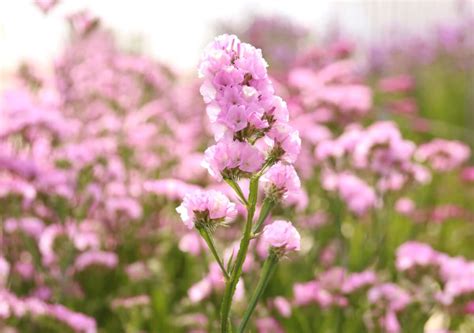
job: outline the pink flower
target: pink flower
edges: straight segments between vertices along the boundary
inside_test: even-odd
[[[280,158],[284,161],[288,163],[294,163],[296,160],[301,150],[301,140],[299,136],[299,132],[292,127],[288,124],[284,122],[277,122],[270,130],[267,134],[270,140],[270,144],[273,148],[273,154],[275,154],[278,159]]]
[[[399,92],[408,91],[412,89],[414,85],[414,79],[409,75],[404,74],[406,75],[401,75],[384,78],[385,79],[380,80],[379,85],[381,90],[385,92]]]
[[[429,245],[413,241],[402,244],[397,250],[396,257],[396,266],[398,270],[403,271],[409,270],[418,267],[425,267],[431,265],[437,265],[438,253],[429,246]]]
[[[85,269],[90,266],[99,266],[106,267],[110,269],[115,268],[118,263],[118,255],[112,252],[98,251],[89,251],[81,254],[77,257],[74,263],[74,267],[77,272],[83,271]]]
[[[206,243],[204,241],[199,235],[199,234],[192,232],[190,232],[181,237],[179,244],[179,249],[184,252],[188,253],[194,256],[197,256],[207,249]]]
[[[257,171],[262,167],[264,160],[263,154],[256,148],[245,142],[221,140],[217,144],[206,149],[205,154],[205,158],[202,164],[208,171],[211,176],[220,182],[223,178],[237,178],[246,174],[247,173],[253,173]]]
[[[205,79],[200,89],[201,94],[208,105],[207,110],[211,122],[224,126],[224,132],[228,131],[232,134],[243,130],[248,127],[258,130],[271,126],[268,120],[279,118],[285,119],[285,105],[274,99],[272,84],[268,77],[266,69],[267,65],[262,56],[261,51],[246,43],[242,43],[235,35],[220,35],[206,49],[199,68],[199,76]]]
[[[292,312],[291,305],[289,301],[285,298],[281,296],[277,296],[273,301],[273,305],[280,315],[286,318],[290,317]]]
[[[344,200],[350,210],[357,215],[364,215],[368,210],[377,206],[377,198],[374,190],[358,177],[348,172],[345,172],[340,174],[335,174],[327,173],[323,174],[323,187],[328,190],[333,191],[337,191],[342,200]]]
[[[446,172],[455,169],[464,163],[470,157],[470,147],[459,141],[452,141],[441,139],[435,139],[430,142],[419,146],[418,150],[416,152],[416,158],[423,162],[428,162],[434,170]]]
[[[286,253],[292,251],[299,251],[301,238],[297,230],[293,226],[291,222],[282,220],[277,220],[272,223],[264,227],[262,234],[262,243],[266,245],[267,249],[269,247],[277,249]]]
[[[473,183],[474,181],[474,166],[470,166],[464,168],[461,173],[461,178],[463,181]]]
[[[96,323],[94,319],[85,315],[81,313],[75,312],[59,304],[49,305],[48,313],[55,318],[65,323],[72,328],[75,332],[88,333],[96,333],[97,331]]]
[[[275,319],[271,317],[263,317],[265,318],[261,318],[256,321],[256,325],[258,333],[284,333],[284,332],[281,326],[276,319]]]
[[[367,270],[359,273],[353,273],[346,277],[341,288],[344,293],[351,293],[360,289],[361,288],[371,286],[377,281],[377,277],[374,271]]]
[[[186,195],[184,198],[182,204],[175,209],[179,213],[184,224],[190,229],[194,227],[196,223],[225,223],[231,221],[237,214],[237,212],[235,204],[230,202],[228,198],[223,193],[213,190],[207,191],[196,191]]]
[[[301,183],[299,178],[293,166],[284,164],[280,162],[270,168],[260,179],[264,186],[267,196],[277,199],[281,198],[285,199],[289,196],[294,195],[299,195],[301,187]]]
[[[411,199],[404,197],[399,199],[398,199],[395,205],[395,209],[399,214],[404,215],[408,215],[414,212],[415,210],[415,203]]]
[[[397,285],[392,283],[386,283],[375,286],[370,289],[368,293],[368,297],[369,303],[384,307],[385,306],[390,311],[398,312],[402,310],[411,303],[411,297],[407,292]]]

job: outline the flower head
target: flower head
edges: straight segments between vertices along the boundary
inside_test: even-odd
[[[277,200],[282,199],[280,198],[286,199],[290,195],[294,194],[298,194],[301,187],[301,183],[299,178],[293,166],[284,164],[280,162],[273,166],[261,177],[261,181],[264,183],[267,196]]]
[[[299,251],[301,238],[299,233],[294,227],[291,222],[282,220],[277,220],[272,223],[264,227],[262,234],[262,242],[268,247],[270,247],[284,254],[291,251]]]
[[[183,222],[190,230],[196,225],[201,226],[206,226],[210,227],[220,223],[226,223],[233,219],[238,214],[234,203],[231,202],[223,193],[214,190],[204,191],[199,190],[185,196],[182,203],[176,210],[180,215]]]
[[[258,149],[245,142],[221,140],[217,144],[206,149],[204,160],[202,164],[216,180],[220,181],[224,178],[235,179],[257,171],[261,168],[264,162],[264,156]]]

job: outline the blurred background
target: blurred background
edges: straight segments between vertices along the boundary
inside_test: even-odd
[[[101,19],[105,26],[114,31],[122,45],[126,47],[140,46],[143,51],[179,69],[194,69],[202,49],[214,34],[218,25],[223,22],[244,28],[255,16],[284,16],[311,30],[318,36],[323,36],[329,31],[337,27],[355,39],[360,46],[379,40],[391,40],[395,32],[410,32],[418,34],[429,32],[438,23],[451,24],[472,10],[473,0],[362,0],[340,1],[271,0],[255,1],[250,0],[234,1],[205,0],[195,1],[178,0],[166,3],[142,0],[128,1],[99,0],[63,1],[46,16],[38,8],[33,0],[0,1],[0,68],[3,75],[15,68],[21,61],[33,59],[46,65],[59,53],[67,40],[68,30],[64,23],[64,17],[76,11],[86,8]]]

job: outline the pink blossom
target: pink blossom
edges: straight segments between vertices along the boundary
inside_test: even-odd
[[[409,270],[418,267],[424,267],[437,264],[438,254],[428,245],[414,241],[410,241],[403,244],[397,249],[396,258],[396,265],[398,270],[403,271]]]
[[[416,207],[415,208],[415,203],[411,199],[404,197],[399,199],[398,199],[395,204],[395,210],[400,214],[404,215],[408,215],[414,212]]]
[[[192,232],[186,234],[182,236],[179,242],[179,249],[184,252],[188,253],[194,256],[197,256],[207,249],[206,243],[204,241],[197,233]]]
[[[298,194],[301,187],[300,180],[293,166],[284,164],[280,162],[270,168],[260,179],[264,186],[267,196],[286,199],[289,195]]]
[[[301,238],[297,230],[293,226],[291,222],[287,221],[277,220],[272,223],[264,227],[261,240],[267,247],[271,247],[276,249],[281,250],[285,253],[291,251],[300,251],[300,242]]]
[[[182,204],[175,209],[180,215],[183,222],[190,230],[195,226],[195,223],[202,223],[208,218],[212,223],[229,222],[238,214],[234,203],[231,203],[227,197],[223,193],[213,190],[207,191],[197,191],[187,194],[184,198]]]
[[[346,172],[339,174],[325,173],[323,176],[323,187],[328,190],[333,191],[337,191],[342,200],[346,203],[350,211],[351,211],[357,215],[364,215],[368,210],[377,206],[377,198],[374,190],[358,177],[352,174]]]
[[[256,323],[257,331],[259,333],[284,333],[283,329],[282,328],[278,322],[274,318],[270,317],[265,317],[263,318],[257,319]]]
[[[463,181],[473,183],[474,181],[474,166],[469,166],[471,167],[466,167],[462,170],[461,174],[461,178]]]
[[[97,331],[96,323],[94,319],[83,314],[82,313],[74,312],[63,306],[59,304],[49,305],[48,313],[56,319],[65,323],[72,328],[75,332],[82,333],[96,333]]]
[[[434,170],[446,172],[455,169],[464,163],[470,157],[470,150],[468,146],[461,142],[457,141],[452,141],[441,139],[435,139],[430,142],[420,145],[416,153],[416,158],[423,162],[428,162]]]
[[[21,230],[30,236],[34,238],[39,238],[44,229],[44,223],[40,220],[36,218],[30,217],[24,217],[26,218],[16,219],[10,218],[5,221],[5,232],[11,233],[17,230]]]
[[[207,111],[211,121],[225,127],[225,131],[229,130],[233,133],[241,131],[248,127],[259,130],[270,126],[268,119],[272,117],[286,119],[287,113],[285,105],[274,99],[273,92],[273,87],[267,75],[266,69],[267,65],[262,56],[261,51],[246,43],[242,43],[235,35],[220,35],[206,49],[199,68],[199,76],[205,79],[200,90],[206,104],[208,104]]]
[[[277,157],[288,163],[294,163],[296,160],[301,150],[301,140],[299,136],[299,132],[288,124],[283,122],[277,122],[270,130],[267,134],[270,140],[270,144],[273,148]]]
[[[256,172],[262,167],[264,160],[263,154],[256,148],[245,142],[221,140],[217,144],[206,149],[205,154],[205,158],[202,164],[216,180],[221,181],[223,177],[237,177],[243,174]]]
[[[380,306],[386,306],[389,311],[397,312],[402,310],[411,303],[411,296],[407,292],[397,285],[392,283],[386,283],[384,284],[376,285],[369,290],[368,295],[368,299],[371,304],[376,304]]]
[[[277,296],[273,301],[273,305],[280,315],[286,318],[290,317],[292,312],[291,305],[289,301],[285,298],[281,296]]]
[[[364,287],[368,287],[372,285],[377,282],[377,276],[375,272],[369,270],[358,273],[353,273],[348,275],[345,279],[342,285],[341,290],[345,293],[352,293]]]
[[[385,79],[380,80],[379,85],[381,90],[385,92],[400,92],[407,91],[412,89],[414,85],[414,80],[410,75],[404,74],[406,75],[401,75],[384,78]]]
[[[116,267],[118,263],[118,255],[112,252],[96,251],[89,251],[81,254],[77,257],[74,263],[74,267],[77,272],[83,271],[85,269],[90,266],[102,266],[111,269]]]

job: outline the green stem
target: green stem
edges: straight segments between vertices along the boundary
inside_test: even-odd
[[[259,232],[262,225],[268,216],[270,212],[275,205],[275,201],[267,197],[264,201],[261,209],[259,217],[252,231],[252,235],[254,236]]]
[[[241,201],[246,205],[248,205],[248,203],[239,185],[235,180],[231,179],[225,179],[225,180],[229,186],[231,186],[238,196]]]
[[[199,232],[205,241],[211,251],[211,252],[219,265],[226,279],[229,279],[230,277],[224,265],[222,260],[219,255],[216,249],[214,241],[212,235],[207,228],[203,227],[198,227],[200,228],[197,228]]]
[[[249,188],[249,194],[247,208],[247,218],[242,239],[241,240],[239,249],[231,274],[230,279],[226,282],[226,286],[221,307],[221,333],[227,333],[231,332],[231,327],[230,312],[234,293],[238,282],[242,273],[242,267],[245,260],[251,238],[252,225],[258,193],[258,183],[259,177],[255,176],[251,178]]]
[[[250,300],[249,299],[249,304],[244,314],[238,330],[239,333],[243,333],[248,325],[250,318],[266,288],[270,280],[276,269],[279,258],[277,254],[273,251],[271,251],[263,266],[260,278],[257,285],[255,290]]]

